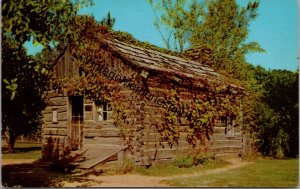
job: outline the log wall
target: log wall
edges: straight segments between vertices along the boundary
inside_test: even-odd
[[[43,159],[57,159],[67,154],[69,150],[68,146],[69,146],[68,128],[69,120],[68,122],[69,115],[68,117],[69,112],[68,103],[68,97],[58,93],[54,91],[48,91],[46,95],[47,101],[47,106],[43,112],[44,118],[44,123],[42,129],[42,149]],[[55,110],[57,113],[57,122],[53,122],[53,113]]]
[[[176,123],[180,130],[180,139],[178,144],[171,147],[165,142],[160,142],[160,136],[157,130],[157,126],[161,124],[162,107],[153,98],[149,100],[145,100],[146,96],[142,94],[136,94],[132,86],[125,83],[120,83],[121,92],[128,101],[132,102],[132,106],[128,107],[125,113],[135,115],[131,118],[136,122],[129,128],[133,131],[131,143],[132,147],[130,155],[134,158],[137,164],[142,165],[149,165],[157,163],[169,162],[177,157],[192,151],[192,147],[186,140],[188,125],[187,120],[181,119],[180,123]],[[69,146],[70,127],[71,113],[68,103],[68,96],[49,91],[47,95],[48,99],[48,105],[44,112],[43,139],[43,157],[50,159],[58,158],[66,154],[70,151]],[[118,75],[123,78],[131,79],[135,84],[143,89],[142,91],[150,91],[151,95],[164,99],[164,90],[171,90],[171,81],[176,85],[180,96],[185,99],[185,103],[190,103],[192,96],[187,87],[180,86],[167,78],[162,78],[154,73],[150,72],[148,77],[141,76],[145,70],[128,64],[125,60],[117,56],[112,58],[111,53],[100,49],[105,64],[111,72]],[[99,123],[95,123],[95,106],[93,101],[84,98],[84,144],[95,145],[103,143],[122,144],[127,144],[127,142],[121,138],[118,128],[110,127],[105,127]],[[53,123],[52,117],[53,111],[57,111],[58,115],[58,123]],[[143,119],[141,113],[146,109],[146,114]],[[219,132],[221,139],[226,133]],[[190,81],[180,81],[183,83],[190,83]]]

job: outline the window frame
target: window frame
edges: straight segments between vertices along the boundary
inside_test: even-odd
[[[111,104],[105,101],[101,100],[95,100],[94,103],[94,121],[96,123],[100,123],[108,126],[113,119],[112,118],[112,112],[113,112]],[[99,120],[99,114],[102,113],[102,119],[104,120]],[[101,105],[102,107],[100,111],[98,111]]]

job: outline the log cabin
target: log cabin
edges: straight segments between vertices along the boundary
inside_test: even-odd
[[[212,83],[216,86],[225,86],[221,95],[229,95],[231,101],[237,102],[236,106],[241,106],[242,98],[242,88],[222,81],[221,75],[208,66],[201,63],[126,43],[113,39],[100,36],[81,41],[86,44],[89,39],[91,43],[83,48],[75,45],[69,45],[58,57],[50,68],[54,79],[60,79],[64,84],[76,77],[81,79],[75,81],[84,81],[84,77],[90,77],[81,66],[89,63],[89,70],[94,72],[94,75],[107,79],[103,82],[109,83],[105,89],[106,93],[97,93],[98,95],[90,95],[93,91],[77,94],[70,92],[70,85],[73,91],[79,86],[71,82],[68,87],[55,88],[55,82],[50,82],[50,86],[46,94],[47,106],[43,113],[44,119],[42,130],[43,146],[42,151],[43,159],[54,160],[63,158],[71,154],[82,153],[83,159],[79,165],[80,168],[89,169],[100,164],[111,162],[121,162],[130,157],[137,165],[149,166],[154,164],[169,163],[176,158],[195,150],[195,146],[188,139],[191,128],[191,120],[181,114],[173,123],[177,129],[173,134],[177,136],[176,142],[171,144],[162,138],[169,137],[170,133],[162,129],[166,119],[166,113],[178,115],[178,110],[169,108],[166,112],[165,103],[169,97],[164,92],[176,89],[178,95],[183,102],[189,104],[195,101],[194,95],[211,94],[217,89],[210,87]],[[199,148],[217,158],[229,158],[238,157],[242,154],[243,144],[242,124],[236,124],[242,122],[242,118],[230,119],[225,116],[216,116],[219,121],[215,121],[207,141],[204,148]],[[110,101],[103,97],[110,89],[116,91],[113,87],[109,87],[111,83],[119,87],[118,92],[119,96]],[[95,89],[102,90],[102,86],[95,81]],[[123,109],[116,109],[114,105],[120,105],[125,102]]]

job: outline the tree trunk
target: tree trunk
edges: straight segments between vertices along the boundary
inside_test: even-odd
[[[11,154],[12,153],[14,149],[15,141],[16,138],[12,136],[9,136],[8,145],[8,150]]]

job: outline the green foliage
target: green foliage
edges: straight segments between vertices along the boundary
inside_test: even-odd
[[[255,162],[252,164],[240,168],[229,170],[225,172],[220,172],[204,175],[186,178],[176,178],[171,180],[167,180],[166,183],[167,183],[174,187],[297,187],[299,180],[298,174],[299,160],[297,159],[286,159],[280,160],[268,159],[264,159]]]
[[[116,169],[116,173],[123,174],[130,173],[134,171],[136,167],[136,165],[134,159],[130,158],[125,159],[123,162],[121,162]]]
[[[170,164],[164,165],[160,164],[158,165],[154,165],[148,168],[138,167],[136,170],[137,173],[148,176],[156,176],[160,177],[169,176],[173,176],[177,175],[179,176],[185,174],[195,174],[200,173],[204,171],[210,170],[227,166],[230,163],[226,161],[214,160],[199,166],[192,166],[188,168],[180,168],[176,165]]]
[[[175,144],[178,144],[178,142],[180,135],[178,126],[176,125],[178,120],[180,117],[176,111],[176,109],[180,109],[181,107],[180,99],[178,94],[177,91],[172,89],[171,92],[167,91],[166,95],[167,97],[167,107],[163,109],[162,118],[162,123],[157,129],[161,136],[161,141],[167,141],[171,147]]]
[[[151,6],[156,17],[154,24],[161,36],[163,41],[165,44],[167,49],[174,50],[178,52],[182,52],[188,43],[189,38],[192,32],[194,27],[200,23],[199,18],[203,10],[202,5],[195,0],[189,2],[189,4],[187,0],[180,0],[174,1],[168,0],[156,1],[148,0]]]
[[[107,29],[112,29],[115,23],[116,19],[112,17],[111,16],[109,11],[108,10],[107,17],[102,18],[99,23],[101,24],[99,25],[106,26],[109,28]]]
[[[174,160],[173,165],[180,167],[178,168],[184,168],[182,167],[187,168],[192,167],[194,165],[194,161],[192,157],[188,156],[189,157],[181,157]]]
[[[248,29],[249,23],[257,17],[257,10],[259,6],[259,1],[249,2],[247,6],[240,8],[237,4],[235,0],[211,0],[206,5],[206,10],[202,18],[203,20],[202,24],[197,25],[191,35],[190,42],[192,48],[201,45],[206,45],[212,49],[213,59],[215,63],[213,67],[220,69],[224,69],[231,73],[237,74],[241,62],[245,61],[245,55],[250,52],[262,52],[262,50],[257,42],[245,43],[248,36]]]
[[[293,72],[282,70],[277,70],[267,71],[260,67],[256,67],[256,77],[263,88],[263,96],[261,104],[256,107],[258,129],[257,128],[258,136],[258,141],[259,149],[266,155],[272,155],[277,157],[284,156],[295,156],[299,153],[298,148],[298,131],[299,120],[298,110],[298,72]]]
[[[15,138],[22,134],[26,136],[37,132],[41,124],[41,112],[45,106],[43,94],[46,88],[47,84],[48,73],[47,68],[50,58],[44,58],[41,56],[34,58],[27,55],[23,44],[33,38],[34,44],[42,44],[48,51],[50,48],[50,43],[65,42],[70,38],[76,38],[76,29],[68,27],[74,16],[76,15],[78,6],[92,3],[88,0],[82,0],[73,2],[69,1],[44,0],[39,2],[30,0],[14,1],[3,0],[2,3],[2,47],[3,51],[2,56],[2,68],[3,72],[2,83],[2,88],[3,94],[2,98],[3,124],[2,135],[9,139],[10,149],[13,150]]]
[[[75,1],[75,5],[70,1],[60,1],[46,0],[38,2],[30,0],[16,1],[4,0],[2,3],[3,26],[2,24],[3,33],[7,34],[10,38],[15,39],[15,42],[21,45],[32,37],[35,43],[39,43],[44,46],[48,45],[52,41],[59,41],[69,34],[73,33],[73,31],[69,30],[68,25],[72,17],[75,16],[79,7],[85,4],[87,5],[91,4],[91,1],[85,1],[81,0],[79,1]]]
[[[36,61],[31,57],[27,56],[24,49],[15,46],[3,35],[2,42],[2,49],[3,47],[2,56],[3,60],[2,65],[2,95],[2,113],[3,117],[2,136],[7,139],[10,145],[10,150],[13,150],[15,138],[21,135],[27,136],[38,132],[42,121],[41,112],[45,107],[43,95],[47,85],[47,77],[48,73],[43,62]]]
[[[41,148],[41,144],[33,143],[16,143],[15,146],[13,153],[9,152],[8,147],[8,146],[2,144],[2,159],[33,159],[37,160],[42,158]]]
[[[157,127],[157,129],[161,136],[161,141],[165,141],[169,143],[170,146],[177,144],[180,136],[179,127],[180,123],[185,120],[188,125],[186,140],[196,149],[200,146],[205,145],[206,141],[209,140],[213,132],[213,128],[217,122],[222,117],[228,117],[233,122],[234,120],[236,126],[240,126],[240,119],[241,115],[240,102],[238,95],[235,97],[227,91],[227,87],[224,85],[214,86],[212,81],[209,85],[207,81],[206,86],[212,90],[203,92],[196,90],[192,91],[193,99],[190,103],[185,103],[183,98],[180,95],[176,89],[166,90],[165,93],[166,106],[164,108],[161,116],[163,123]],[[225,96],[223,92],[227,93]]]
[[[207,154],[205,155],[202,151],[201,155],[199,154],[194,154],[187,156],[185,156],[177,158],[173,161],[173,165],[178,166],[180,168],[187,168],[201,166],[208,164],[211,160],[212,161],[211,157],[207,156]]]

